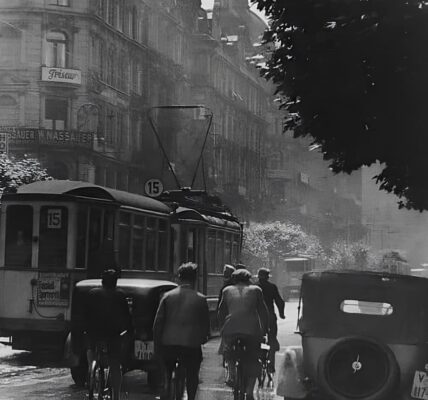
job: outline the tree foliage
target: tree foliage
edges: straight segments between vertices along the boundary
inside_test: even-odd
[[[350,173],[364,165],[370,165],[378,161],[384,168],[376,177],[381,189],[395,193],[400,199],[400,206],[422,210],[428,208],[428,162],[425,130],[428,125],[428,98],[426,94],[428,87],[428,2],[417,0],[254,0],[260,10],[264,10],[272,23],[265,35],[265,41],[272,44],[273,51],[262,74],[276,84],[278,92],[283,99],[281,107],[287,110],[285,128],[293,130],[296,137],[311,135],[314,139],[314,144],[319,144],[325,159],[330,160],[333,171]]]
[[[270,258],[277,257],[283,258],[303,254],[321,258],[324,253],[319,240],[316,236],[307,234],[302,230],[301,226],[290,223],[276,222],[270,222],[268,223],[252,223],[244,232],[244,242],[243,246],[244,250],[257,257],[264,262],[268,262]]]
[[[4,192],[15,192],[19,186],[37,181],[52,179],[44,168],[43,169],[37,159],[32,158],[16,159],[14,157],[10,157],[5,154],[0,154],[0,194]]]

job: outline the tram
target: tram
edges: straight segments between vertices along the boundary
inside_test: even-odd
[[[0,242],[0,336],[12,336],[12,348],[25,350],[62,349],[70,327],[71,292],[76,283],[82,279],[98,277],[106,266],[120,266],[121,276],[127,278],[138,277],[151,279],[174,280],[176,269],[182,262],[193,261],[199,265],[198,290],[206,294],[211,310],[215,310],[218,293],[222,284],[222,268],[225,263],[235,263],[239,261],[241,248],[242,228],[237,218],[229,212],[217,197],[208,195],[205,191],[182,189],[163,193],[158,199],[116,190],[84,182],[53,180],[24,185],[14,194],[4,194],[1,204]]]

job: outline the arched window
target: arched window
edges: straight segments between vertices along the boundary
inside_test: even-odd
[[[13,107],[17,105],[17,103],[15,99],[11,96],[9,95],[3,95],[1,96],[0,97],[0,107]]]
[[[49,31],[46,36],[46,65],[49,67],[60,67],[64,68],[67,67],[68,61],[68,44],[67,37],[64,33],[57,31]]]
[[[10,65],[14,66],[18,63],[20,58],[21,44],[21,30],[13,25],[10,26],[6,24],[0,24],[0,65],[3,66]]]

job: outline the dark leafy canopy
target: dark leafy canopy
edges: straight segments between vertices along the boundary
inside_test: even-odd
[[[331,160],[332,171],[349,173],[363,166],[381,162],[385,169],[376,177],[381,188],[399,195],[401,206],[422,210],[428,207],[428,2],[411,0],[256,0],[259,9],[264,10],[273,23],[264,40],[273,43],[273,54],[262,73],[277,85],[278,93],[285,97],[281,107],[288,110],[285,127],[294,131],[296,136],[312,135],[315,143],[321,145],[325,160]]]

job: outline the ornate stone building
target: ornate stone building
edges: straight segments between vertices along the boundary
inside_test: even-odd
[[[0,130],[9,134],[9,151],[15,154],[32,154],[38,157],[54,177],[84,180],[121,189],[142,192],[145,179],[167,175],[154,167],[161,155],[147,119],[147,112],[152,106],[178,104],[203,104],[212,110],[214,117],[209,143],[206,167],[208,189],[221,193],[232,201],[239,200],[243,213],[263,194],[264,161],[262,149],[267,123],[265,118],[267,86],[258,76],[258,71],[245,62],[252,45],[250,21],[235,17],[241,6],[247,18],[254,18],[246,5],[235,2],[217,4],[210,16],[200,6],[200,1],[190,0],[58,0],[10,1],[0,0],[0,52]],[[260,29],[261,20],[256,20]]]

